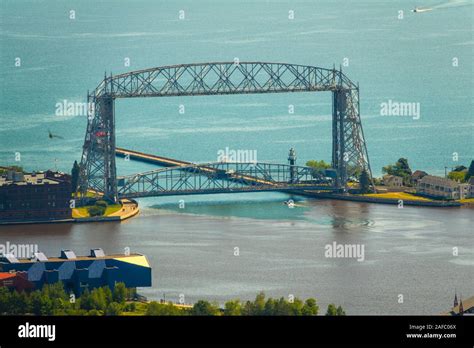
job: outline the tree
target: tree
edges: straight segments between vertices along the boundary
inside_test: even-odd
[[[93,309],[94,308],[92,300],[89,289],[86,288],[83,292],[79,299],[80,308],[88,311]]]
[[[258,293],[253,304],[252,316],[253,315],[262,315],[264,314],[265,306],[265,295],[263,291],[259,293]]]
[[[317,304],[316,300],[314,298],[310,298],[306,300],[304,305],[302,309],[302,315],[305,316],[315,316],[317,315],[319,311],[319,307]]]
[[[336,315],[339,316],[345,316],[346,314],[344,310],[343,310],[341,306],[338,306],[337,310],[336,311]]]
[[[127,296],[127,290],[125,284],[122,282],[120,282],[116,284],[113,292],[113,300],[118,303],[122,303],[121,304],[125,303]]]
[[[282,297],[278,300],[275,300],[275,307],[274,311],[272,315],[281,316],[288,316],[292,314],[292,312],[290,304]]]
[[[402,177],[403,179],[403,183],[406,185],[410,185],[410,178],[412,174],[412,172],[409,166],[408,161],[408,160],[404,158],[400,158],[396,163],[392,165],[388,165],[382,168],[382,171],[387,174]]]
[[[289,315],[297,316],[301,316],[304,304],[299,298],[293,298],[295,299],[291,302],[289,302],[289,309],[290,313]]]
[[[239,300],[233,300],[225,303],[224,310],[224,315],[231,316],[238,316],[242,315],[242,308],[241,304]]]
[[[74,161],[73,167],[71,171],[71,186],[72,192],[76,192],[78,187],[78,182],[79,178],[80,168],[77,162],[78,161]]]
[[[306,166],[312,168],[312,175],[313,177],[317,177],[321,175],[322,171],[323,173],[325,169],[327,169],[331,168],[331,165],[327,163],[323,160],[318,161],[316,160],[310,160],[306,162]]]
[[[246,301],[246,302],[243,308],[242,309],[242,315],[247,316],[248,316],[252,315],[253,305],[251,301]]]
[[[117,301],[117,300],[112,293],[112,292],[108,286],[103,286],[105,287],[102,287],[104,294],[105,301],[107,305],[108,305],[113,302],[117,302],[121,304],[123,303],[119,301]],[[125,301],[122,302],[124,303]]]
[[[105,311],[105,315],[110,316],[117,316],[121,314],[122,312],[122,305],[116,302],[111,302],[107,307]]]
[[[316,160],[310,160],[306,162],[306,166],[319,170],[322,170],[331,168],[331,165],[323,160],[318,161]]]
[[[369,176],[366,170],[364,169],[361,174],[359,178],[359,187],[360,193],[364,194],[369,192],[370,190],[370,181]]]
[[[472,160],[470,164],[469,168],[465,176],[465,181],[467,181],[472,177],[474,176],[474,160]]]
[[[191,314],[193,315],[202,316],[209,316],[218,315],[219,313],[219,308],[216,306],[207,301],[203,300],[198,300],[200,301],[196,302],[191,310]]]
[[[458,182],[463,182],[465,181],[466,173],[461,171],[451,171],[448,175],[447,177],[452,180]]]
[[[124,305],[124,306],[123,310],[127,312],[135,312],[137,308],[136,304],[135,302],[131,302],[129,303]]]
[[[274,315],[275,312],[276,302],[274,299],[270,298],[266,301],[265,305],[264,314],[268,316]]]
[[[342,316],[346,315],[344,310],[343,310],[341,306],[336,307],[334,304],[329,304],[327,309],[326,316]]]
[[[9,307],[11,302],[10,297],[11,299],[11,292],[5,287],[0,287],[0,315],[2,315],[4,313],[8,313],[9,311]]]
[[[10,170],[17,172],[21,172],[22,173],[24,172],[22,167],[21,166],[17,166],[13,165],[15,166],[10,166],[4,169],[0,168],[0,174],[4,174],[8,172]]]
[[[107,307],[107,305],[105,293],[103,288],[97,288],[91,291],[91,300],[93,309],[101,310],[105,310]]]
[[[107,202],[103,200],[99,200],[95,202],[95,205],[101,207],[107,208]]]
[[[454,172],[458,172],[467,171],[468,167],[467,169],[466,167],[462,165],[460,165],[456,166],[453,170]]]
[[[99,206],[94,205],[87,208],[88,211],[90,216],[92,217],[97,216],[102,216],[105,212],[106,208]]]
[[[335,305],[333,304],[329,304],[326,312],[326,316],[335,316],[337,312],[337,309]]]
[[[31,310],[33,314],[38,316],[41,315],[41,293],[39,290],[35,290],[37,291],[33,291],[30,295],[31,305]]]

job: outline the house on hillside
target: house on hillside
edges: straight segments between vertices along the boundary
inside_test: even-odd
[[[388,174],[383,176],[383,182],[385,186],[394,187],[399,187],[403,186],[403,178],[398,176]]]
[[[417,183],[418,185],[419,180],[423,178],[425,176],[429,174],[425,171],[417,170],[411,175],[410,179],[412,184],[416,187]]]

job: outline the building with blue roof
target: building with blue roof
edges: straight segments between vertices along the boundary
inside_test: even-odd
[[[0,272],[26,272],[28,281],[34,284],[34,289],[41,289],[44,284],[50,284],[62,282],[66,291],[72,292],[79,297],[85,289],[91,290],[98,287],[107,286],[113,290],[117,282],[123,282],[127,288],[148,287],[152,285],[151,268],[145,255],[136,253],[127,255],[123,254],[105,255],[102,249],[92,249],[89,256],[76,256],[72,250],[62,250],[60,257],[48,258],[42,253],[36,253],[32,259],[17,259],[11,255],[0,256]]]

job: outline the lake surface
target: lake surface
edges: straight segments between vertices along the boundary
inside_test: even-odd
[[[316,297],[324,310],[330,302],[340,303],[348,314],[435,314],[450,309],[455,291],[469,296],[474,290],[474,270],[473,211],[467,208],[452,208],[448,209],[409,207],[399,209],[395,206],[324,200],[296,200],[296,207],[291,209],[282,203],[283,195],[275,194],[271,197],[260,194],[242,194],[240,202],[217,201],[205,204],[196,196],[180,210],[178,201],[155,205],[153,199],[141,200],[142,215],[123,223],[59,224],[0,227],[0,237],[13,243],[34,243],[49,255],[57,255],[61,248],[71,248],[78,254],[87,254],[91,247],[102,247],[107,253],[122,252],[127,247],[134,251],[146,254],[153,268],[153,288],[140,291],[151,299],[165,298],[176,302],[183,293],[187,303],[204,298],[222,303],[232,298],[251,299],[261,290],[270,296],[279,297],[283,296]],[[358,261],[354,258],[325,258],[325,246],[334,243],[363,245],[365,250],[364,261]],[[398,304],[398,294],[404,295],[404,303]],[[459,248],[459,256],[453,256],[453,247]],[[239,256],[234,255],[237,246]]]

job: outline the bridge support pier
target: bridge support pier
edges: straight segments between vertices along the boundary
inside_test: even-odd
[[[105,143],[103,146],[105,165],[104,172],[104,178],[105,184],[104,197],[116,203],[118,199],[117,188],[117,183],[115,155],[116,140],[115,137],[115,121],[114,98],[101,98],[100,101],[102,113],[101,113],[105,135]]]
[[[332,168],[336,169],[337,174],[336,181],[336,187],[344,190],[346,189],[347,173],[346,162],[347,164],[347,154],[345,154],[345,143],[344,130],[347,106],[346,91],[342,90],[333,92],[333,101],[332,124],[332,130],[333,134],[332,139],[333,142],[332,147]]]
[[[104,198],[112,202],[116,203],[118,199],[116,170],[115,153],[115,121],[114,98],[109,95],[105,95],[98,97],[92,96],[88,96],[88,100],[93,103],[94,107],[93,115],[89,115],[87,131],[84,144],[83,153],[80,169],[79,187],[83,198],[85,198],[89,188],[104,194]]]

